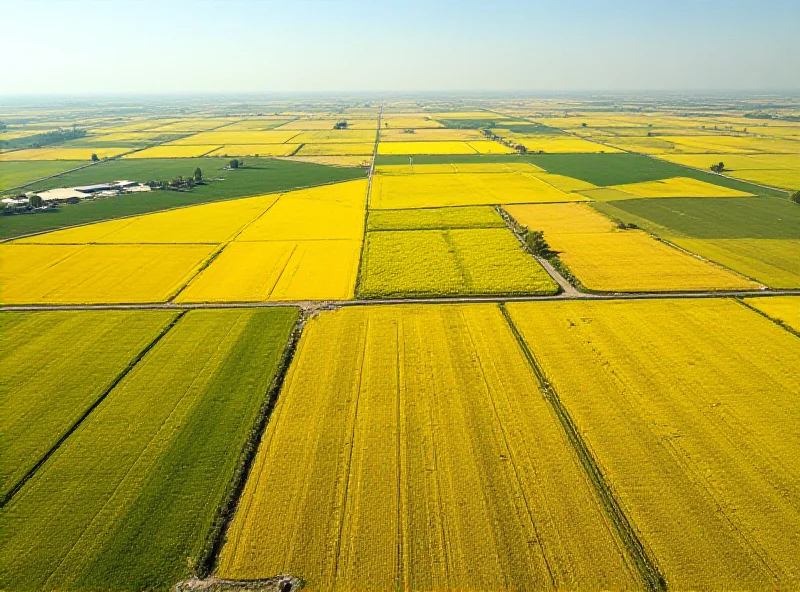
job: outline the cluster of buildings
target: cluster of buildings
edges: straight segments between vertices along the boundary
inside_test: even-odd
[[[151,187],[134,181],[119,180],[108,183],[71,187],[57,188],[41,191],[33,191],[17,196],[5,198],[0,201],[8,207],[28,207],[31,202],[31,197],[38,196],[42,202],[42,208],[60,203],[77,203],[82,200],[99,198],[112,197],[127,193],[133,193],[151,191]]]

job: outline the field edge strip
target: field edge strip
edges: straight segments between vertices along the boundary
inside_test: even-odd
[[[306,318],[303,312],[299,310],[299,315],[290,332],[279,362],[245,444],[241,451],[238,463],[222,501],[213,520],[211,529],[206,538],[205,544],[194,567],[195,576],[201,578],[210,578],[217,566],[220,553],[225,543],[228,530],[233,520],[256,459],[259,448],[301,337]]]
[[[613,493],[605,477],[554,387],[547,379],[524,338],[515,324],[504,302],[497,305],[535,375],[545,397],[555,412],[570,443],[595,490],[610,521],[628,553],[640,577],[647,588],[653,592],[665,592],[667,588],[666,580],[642,543]]]
[[[189,310],[181,310],[127,365],[112,381],[104,390],[67,429],[61,436],[42,456],[33,467],[26,472],[3,497],[0,501],[0,509],[6,506],[26,483],[30,480],[47,461],[82,424],[92,413],[113,391],[119,384],[158,343],[163,339]]]
[[[765,312],[753,306],[740,297],[734,297],[735,301],[746,308],[767,319],[784,330],[800,338],[800,331],[796,330],[780,319],[772,316]]]

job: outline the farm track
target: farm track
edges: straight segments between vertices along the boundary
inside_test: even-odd
[[[574,300],[634,300],[767,297],[776,296],[800,296],[800,289],[781,290],[670,292],[603,293],[565,292],[553,295],[509,296],[466,296],[333,300],[309,300],[211,303],[180,303],[98,304],[29,305],[10,305],[0,306],[0,312],[72,310],[175,310],[282,307],[291,306],[312,310],[332,309],[350,306],[407,304],[448,304],[524,302]]]

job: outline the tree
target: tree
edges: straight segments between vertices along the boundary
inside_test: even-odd
[[[544,237],[544,231],[533,230],[535,231],[528,231],[525,236],[525,242],[532,253],[539,256],[546,257],[551,254],[550,248]]]
[[[195,182],[200,183],[202,180],[202,173],[201,168],[197,167],[194,172],[194,173],[193,177]]]
[[[790,200],[796,204],[800,204],[800,191],[796,191],[791,195]]]
[[[34,208],[38,208],[42,207],[43,203],[43,199],[38,195],[31,195],[29,198],[29,202],[30,206]]]
[[[99,161],[99,159],[96,153],[92,153],[91,155],[91,159],[94,163],[95,162]]]
[[[587,125],[584,121],[581,125],[581,127],[587,127]]]
[[[239,161],[236,159],[232,159],[229,164],[231,169],[237,169],[239,166]]]
[[[713,165],[710,168],[711,171],[716,173],[720,173],[724,172],[725,169],[723,161]]]

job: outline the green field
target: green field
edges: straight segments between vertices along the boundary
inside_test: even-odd
[[[600,186],[607,186],[657,180],[675,177],[687,177],[722,186],[763,196],[786,197],[786,192],[763,188],[749,183],[636,154],[622,153],[618,154],[557,154],[525,155],[527,160],[551,173],[573,177]]]
[[[25,190],[41,190],[56,187],[86,185],[124,179],[145,182],[149,180],[168,180],[178,175],[191,176],[197,167],[201,168],[206,184],[185,192],[161,190],[147,193],[132,194],[62,206],[56,210],[0,217],[0,240],[66,226],[152,212],[177,207],[348,180],[366,176],[363,168],[336,167],[272,159],[245,159],[245,167],[234,171],[222,171],[228,159],[210,158],[188,159],[138,159],[108,161],[35,184]],[[222,177],[226,180],[214,181],[210,180]]]
[[[244,447],[262,407],[297,313],[295,309],[191,311],[147,354],[9,502],[0,516],[0,590],[60,589],[113,590],[165,589],[189,575],[202,557],[221,505],[227,499]]]
[[[358,290],[359,296],[368,298],[385,297],[510,294],[550,294],[558,292],[557,285],[534,258],[522,248],[514,235],[506,228],[473,228],[471,229],[384,231],[367,233]]]
[[[676,198],[653,198],[626,200],[592,204],[596,209],[613,218],[635,223],[657,234],[698,238],[748,238],[771,239],[800,239],[800,206],[787,200],[771,198],[736,198],[714,199]]]
[[[435,208],[428,208],[405,210],[373,210],[368,214],[368,231],[387,230],[420,230],[462,228],[503,228],[506,224],[495,209],[490,206],[467,206],[465,207]]]
[[[83,162],[67,161],[24,161],[20,162],[4,161],[0,161],[0,192],[53,175],[87,164]]]
[[[51,448],[106,391],[117,377],[177,314],[169,311],[96,311],[76,312],[0,313],[0,402],[3,420],[3,436],[0,440],[0,499],[4,499],[8,493],[43,457]]]
[[[786,199],[768,198],[741,198],[711,199],[677,198],[624,200],[591,204],[598,210],[614,219],[635,224],[694,253],[723,265],[772,288],[800,288],[800,207]]]

